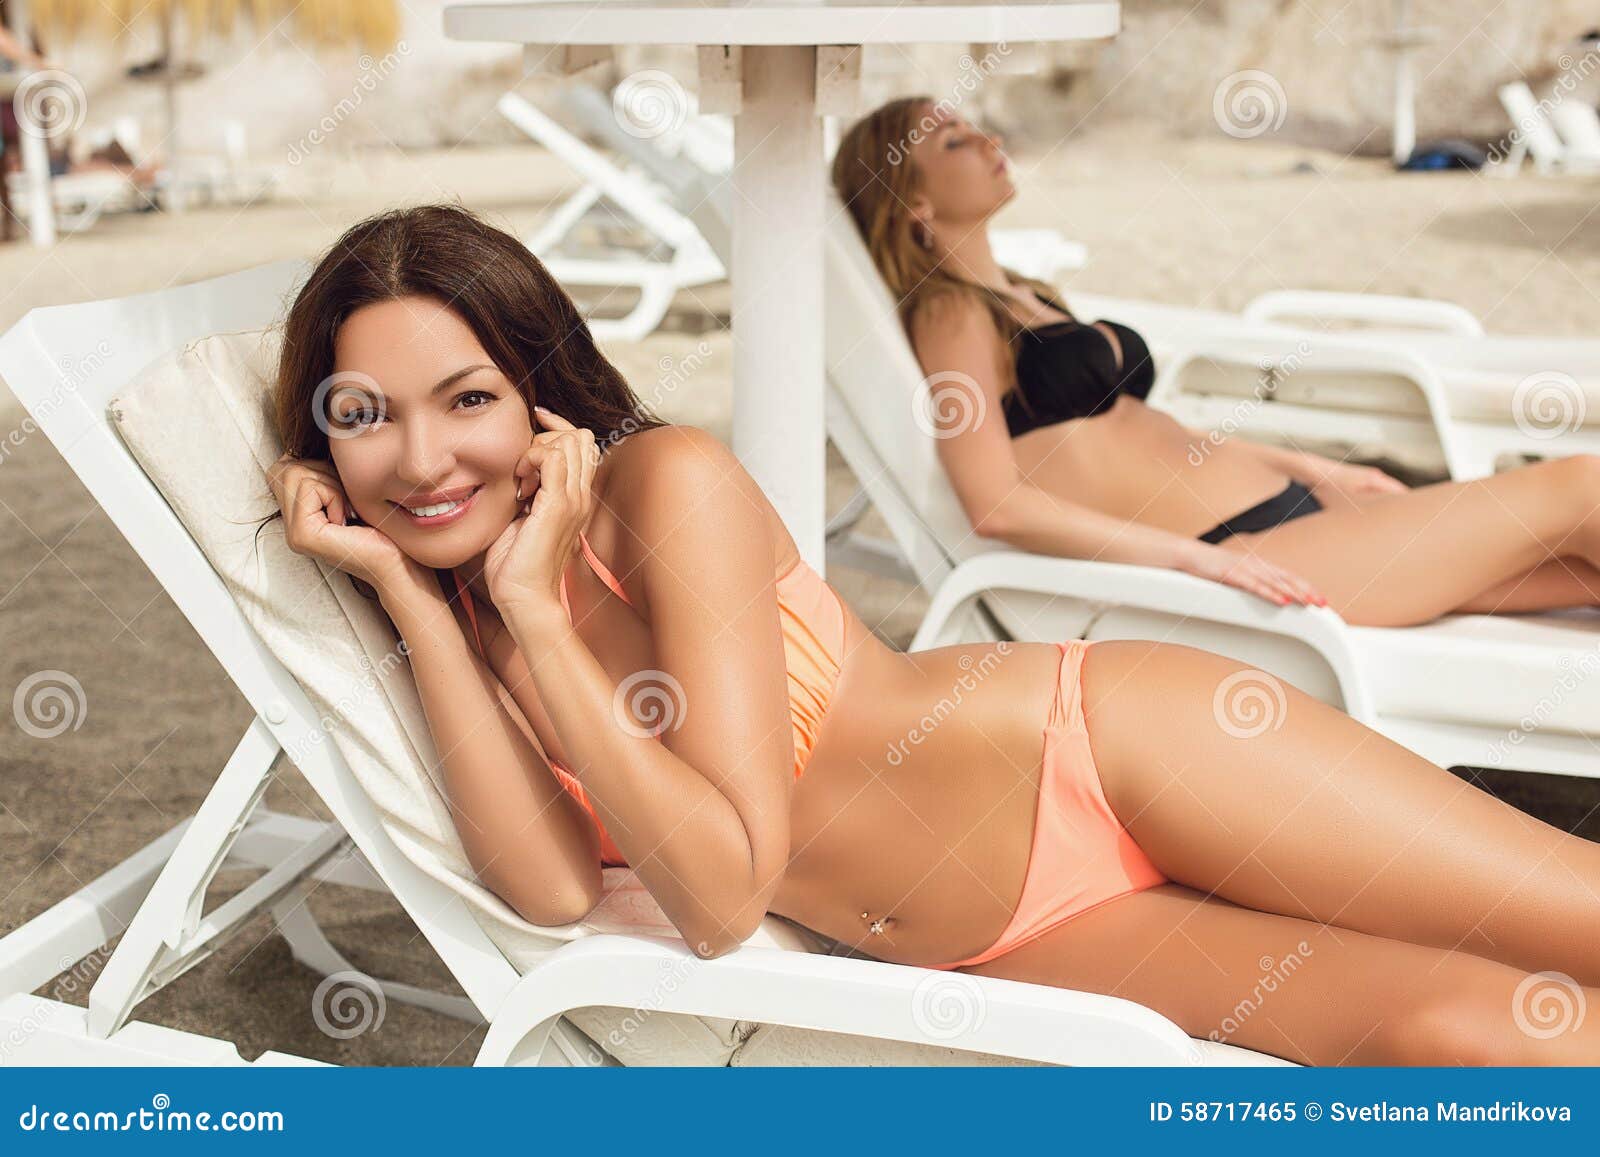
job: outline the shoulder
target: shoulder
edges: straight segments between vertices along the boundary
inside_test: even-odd
[[[608,502],[614,501],[621,507],[632,507],[662,492],[681,493],[703,483],[720,481],[731,471],[744,472],[738,459],[726,445],[707,431],[691,425],[669,424],[634,433],[607,452],[609,461],[605,495]]]
[[[908,327],[914,339],[945,335],[953,332],[970,331],[976,333],[997,331],[991,309],[978,292],[955,285],[936,285],[923,288],[908,304],[906,315]]]
[[[634,433],[607,452],[607,474],[599,503],[620,525],[618,552],[646,565],[675,543],[695,538],[698,527],[720,532],[724,537],[745,536],[766,540],[765,497],[731,449],[714,435],[696,426],[671,424]]]

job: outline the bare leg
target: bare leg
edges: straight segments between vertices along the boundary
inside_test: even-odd
[[[1385,626],[1412,625],[1467,606],[1490,591],[1507,590],[1553,560],[1570,555],[1590,564],[1588,570],[1574,570],[1569,589],[1578,597],[1573,605],[1600,605],[1600,587],[1589,582],[1600,563],[1600,458],[1582,455],[1540,463],[1468,483],[1441,483],[1352,506],[1332,507],[1256,534],[1238,535],[1227,541],[1304,575],[1351,623]],[[1553,588],[1541,580],[1541,591]]]
[[[1579,1015],[1600,993],[1555,977],[1532,976],[1471,954],[1427,947],[1242,907],[1172,883],[1107,902],[1002,957],[964,971],[1119,996],[1156,1009],[1195,1038],[1221,1040],[1307,1064],[1594,1064],[1600,1057],[1600,1018]]]
[[[1596,592],[1600,592],[1600,570],[1582,559],[1568,556],[1553,559],[1516,578],[1508,580],[1469,600],[1457,609],[1470,613],[1525,613],[1589,605],[1596,602]]]
[[[1205,651],[1141,642],[1101,642],[1092,647],[1083,667],[1084,703],[1088,728],[1107,800],[1134,838],[1171,880],[1245,906],[1414,943],[1471,952],[1528,972],[1549,969],[1572,975],[1582,985],[1600,985],[1600,845],[1570,835],[1511,807],[1287,684]],[[1256,714],[1240,709],[1254,693]]]

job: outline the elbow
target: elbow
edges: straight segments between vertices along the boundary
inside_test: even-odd
[[[726,922],[720,922],[695,930],[694,935],[684,937],[698,958],[708,960],[727,955],[735,950],[752,937],[760,928],[762,916],[758,914],[754,919],[737,917]]]
[[[525,921],[539,927],[554,927],[576,923],[586,918],[598,904],[602,894],[600,874],[598,869],[589,876],[542,888],[525,879],[515,886],[483,879],[484,883]]]
[[[708,960],[727,955],[741,946],[753,934],[754,928],[742,935],[723,929],[700,938],[691,943],[692,948],[698,958]]]
[[[1010,530],[1010,523],[1003,502],[984,513],[975,517],[968,513],[975,532],[982,537],[999,540],[1007,540]]]

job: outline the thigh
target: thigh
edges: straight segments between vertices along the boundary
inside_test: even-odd
[[[1314,584],[1342,616],[1355,624],[1388,626],[1411,625],[1457,609],[1493,587],[1520,576],[1565,551],[1558,549],[1583,513],[1600,501],[1600,495],[1575,493],[1586,474],[1571,463],[1558,461],[1526,467],[1477,481],[1437,483],[1402,494],[1327,508],[1265,531],[1234,537],[1234,545],[1299,573]]]
[[[1527,815],[1287,684],[1221,656],[1185,647],[1138,642],[1100,642],[1092,646],[1083,666],[1084,715],[1106,798],[1137,843],[1169,879],[1252,908],[1315,920],[1385,937],[1461,949],[1525,969],[1561,969],[1587,984],[1600,984],[1600,847]]]
[[[1007,954],[963,971],[1114,996],[1147,1006],[1167,1017],[1192,1037],[1228,1043],[1309,1065],[1515,1063],[1527,1047],[1538,1048],[1521,1028],[1517,1007],[1530,999],[1525,974],[1472,955],[1392,940],[1285,916],[1259,912],[1170,883],[1107,902]],[[1585,1040],[1564,1039],[1546,1049],[1559,1062],[1594,1044],[1592,1026]]]

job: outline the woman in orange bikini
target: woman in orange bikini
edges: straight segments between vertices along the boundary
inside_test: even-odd
[[[1036,553],[1171,568],[1238,587],[1274,601],[1331,605],[1348,623],[1378,626],[1416,625],[1453,611],[1495,613],[1600,606],[1600,455],[1560,457],[1479,480],[1409,488],[1377,469],[1189,429],[1144,402],[1156,371],[1141,335],[1116,321],[1080,322],[1047,284],[1001,269],[989,247],[989,219],[1017,192],[997,141],[927,96],[890,101],[849,128],[835,153],[831,179],[893,295],[932,394],[938,454],[970,522],[981,535]]]
[[[652,418],[595,345],[569,298],[517,240],[455,207],[419,207],[355,225],[317,266],[288,317],[274,413],[287,453],[269,472],[291,546],[372,586],[406,643],[461,838],[479,878],[534,924],[578,921],[599,899],[602,864],[629,863],[691,946],[708,958],[735,949],[771,911],[879,958],[1114,994],[1151,1006],[1193,1033],[1312,1063],[1600,1061],[1600,1019],[1554,1035],[1520,1031],[1529,985],[1570,984],[1576,1000],[1600,995],[1600,848],[1526,816],[1294,689],[1206,652],[1139,642],[960,645],[904,655],[882,644],[804,561],[762,491],[716,438]],[[1264,973],[1293,972],[1262,997]]]

